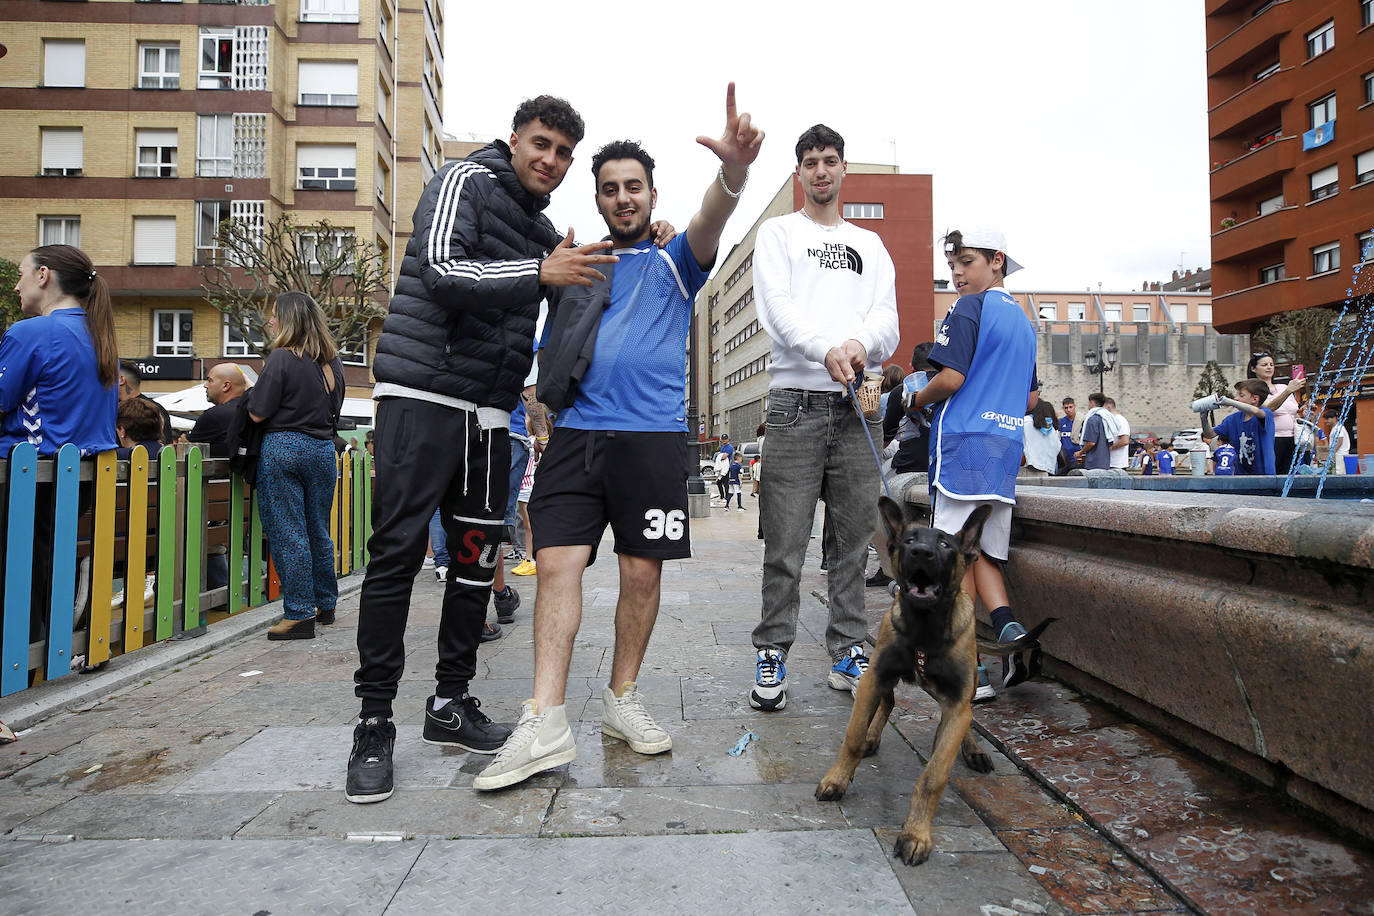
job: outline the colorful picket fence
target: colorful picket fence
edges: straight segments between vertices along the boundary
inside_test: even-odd
[[[203,458],[199,447],[164,448],[154,461],[143,447],[136,447],[127,461],[116,460],[114,451],[83,460],[74,445],[64,446],[54,458],[39,458],[32,444],[18,444],[0,464],[0,504],[6,509],[0,549],[0,697],[73,672],[72,658],[84,655],[89,667],[168,638],[193,636],[232,614],[278,598],[253,489],[229,470],[227,460]],[[366,545],[371,529],[371,458],[362,450],[340,456],[331,525],[337,575],[343,577],[367,564]],[[207,563],[222,554],[227,565],[227,586],[206,588]],[[146,575],[155,575],[151,602],[145,596]],[[122,581],[124,598],[117,600],[116,584]]]

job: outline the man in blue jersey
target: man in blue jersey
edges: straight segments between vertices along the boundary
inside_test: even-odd
[[[1005,276],[1021,267],[1006,254],[1003,233],[989,227],[947,234],[943,243],[958,299],[941,326],[929,359],[941,371],[913,397],[913,407],[935,405],[930,442],[930,479],[934,528],[956,534],[977,506],[988,505],[993,509],[983,528],[980,557],[967,570],[962,587],[989,610],[993,632],[1000,643],[1013,644],[1026,635],[1024,627],[1014,619],[999,564],[1007,562],[1015,482],[1023,451],[1022,418],[1038,403],[1035,332],[1018,303],[1004,289]],[[1003,687],[1012,687],[1030,675],[1023,653],[1004,658]],[[993,691],[980,660],[976,700],[992,699]]]
[[[602,734],[627,742],[637,753],[656,754],[671,749],[671,739],[646,711],[635,683],[659,608],[662,561],[689,557],[685,385],[686,340],[693,301],[714,262],[721,233],[733,211],[764,137],[747,114],[736,113],[733,83],[727,88],[725,133],[718,139],[698,137],[722,162],[686,232],[658,250],[653,244],[649,220],[656,201],[652,158],[632,140],[608,143],[593,158],[597,206],[609,230],[617,258],[607,292],[594,305],[600,315],[592,355],[566,407],[560,410],[528,504],[539,583],[535,609],[535,672],[533,697],[525,702],[517,726],[493,763],[473,780],[477,790],[498,789],[573,760],[577,752],[563,703],[573,645],[582,616],[582,571],[595,560],[596,548],[608,523],[613,530],[620,577],[615,646],[609,685],[602,692]],[[570,305],[567,300],[554,304],[544,337],[550,353],[541,360],[541,380],[550,381],[552,362],[565,358],[550,338],[561,325],[555,312]]]
[[[1057,422],[1063,452],[1068,466],[1073,468],[1078,447],[1073,440],[1073,433],[1076,421],[1076,403],[1074,397],[1065,397],[1061,403],[1063,414]]]

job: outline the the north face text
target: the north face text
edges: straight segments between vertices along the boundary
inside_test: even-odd
[[[834,269],[850,269],[858,274],[862,274],[863,266],[862,258],[857,251],[842,243],[824,243],[820,248],[807,248],[807,256],[817,259],[820,267]]]

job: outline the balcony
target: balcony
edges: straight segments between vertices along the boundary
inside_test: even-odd
[[[1290,205],[1262,216],[1258,216],[1212,234],[1212,261],[1217,263],[1239,259],[1250,253],[1297,238],[1300,207]]]
[[[1219,333],[1248,333],[1253,325],[1275,314],[1298,309],[1310,304],[1306,300],[1306,281],[1300,278],[1291,278],[1257,285],[1229,293],[1213,296],[1213,325]]]
[[[1291,86],[1294,68],[1289,67],[1280,70],[1263,79],[1252,82],[1236,93],[1209,110],[1209,134],[1213,137],[1221,137],[1232,132],[1245,123],[1253,121],[1276,124],[1280,122],[1279,113],[1292,96]]]
[[[1211,200],[1220,200],[1249,189],[1277,175],[1285,174],[1294,168],[1299,147],[1296,136],[1289,135],[1271,142],[1258,149],[1247,152],[1214,168],[1211,173]]]
[[[1274,36],[1284,34],[1291,30],[1294,16],[1292,0],[1277,0],[1253,18],[1247,20],[1207,49],[1207,75],[1213,77],[1234,67],[1264,42]]]

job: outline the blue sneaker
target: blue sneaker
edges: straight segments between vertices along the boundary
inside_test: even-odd
[[[852,695],[857,696],[858,684],[864,673],[868,668],[869,660],[860,646],[856,645],[850,647],[844,657],[833,666],[829,674],[828,681],[829,686],[838,690],[848,690]]]
[[[1024,652],[1002,657],[1003,688],[1008,688],[1018,685],[1029,679],[1030,672]],[[1011,621],[1004,626],[998,639],[999,643],[1011,643],[1028,635],[1025,629],[1019,622]]]
[[[783,653],[776,649],[762,649],[757,651],[756,676],[756,684],[749,694],[750,707],[766,711],[780,710],[786,706],[786,689],[785,682],[786,672]]]
[[[995,692],[991,684],[987,667],[980,660],[977,667],[976,689],[972,701],[974,703],[984,703],[995,699]]]

